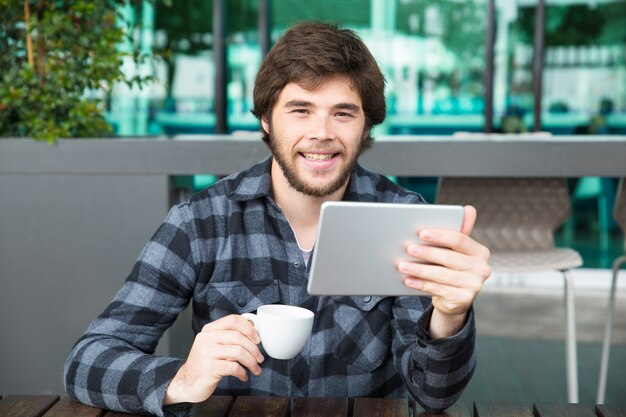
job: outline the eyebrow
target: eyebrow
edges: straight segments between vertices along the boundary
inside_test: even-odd
[[[336,105],[335,104],[334,108],[339,109],[350,111],[356,113],[360,112],[360,108],[358,105],[351,103],[340,103]]]
[[[284,107],[290,108],[293,107],[312,107],[313,105],[311,102],[302,100],[291,100],[286,103],[285,103]]]
[[[284,107],[288,108],[299,107],[314,107],[313,103],[303,100],[291,100],[285,103]],[[360,108],[358,105],[351,103],[339,103],[335,105],[332,108],[345,110],[357,113],[359,112]]]

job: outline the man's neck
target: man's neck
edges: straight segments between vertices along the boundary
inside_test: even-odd
[[[294,231],[297,239],[302,248],[308,250],[312,248],[315,242],[320,213],[320,206],[326,201],[337,201],[341,200],[347,187],[347,184],[337,191],[330,195],[323,197],[316,197],[305,194],[295,190],[284,176],[281,169],[275,161],[272,161],[271,174],[271,180],[274,199],[286,217]]]

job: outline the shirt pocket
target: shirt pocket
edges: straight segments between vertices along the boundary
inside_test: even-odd
[[[334,324],[333,335],[335,350],[334,356],[341,361],[365,371],[373,371],[383,364],[389,356],[391,351],[391,311],[392,299],[387,297],[340,297],[334,299]]]
[[[278,280],[266,280],[261,282],[254,281],[250,282],[221,282],[209,284],[207,294],[210,321],[216,320],[230,314],[241,314],[255,311],[260,305],[280,303],[280,297]]]

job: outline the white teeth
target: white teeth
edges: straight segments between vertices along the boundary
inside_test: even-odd
[[[328,160],[333,158],[334,154],[327,154],[307,153],[303,153],[303,155],[306,159],[310,160],[319,161]]]

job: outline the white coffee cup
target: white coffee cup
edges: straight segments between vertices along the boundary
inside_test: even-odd
[[[263,347],[269,356],[276,359],[290,359],[296,356],[302,349],[307,342],[311,333],[313,324],[314,313],[307,309],[295,306],[276,304],[260,306],[257,310],[257,314],[247,313],[241,314],[245,319],[249,320],[253,323],[259,334]]]

